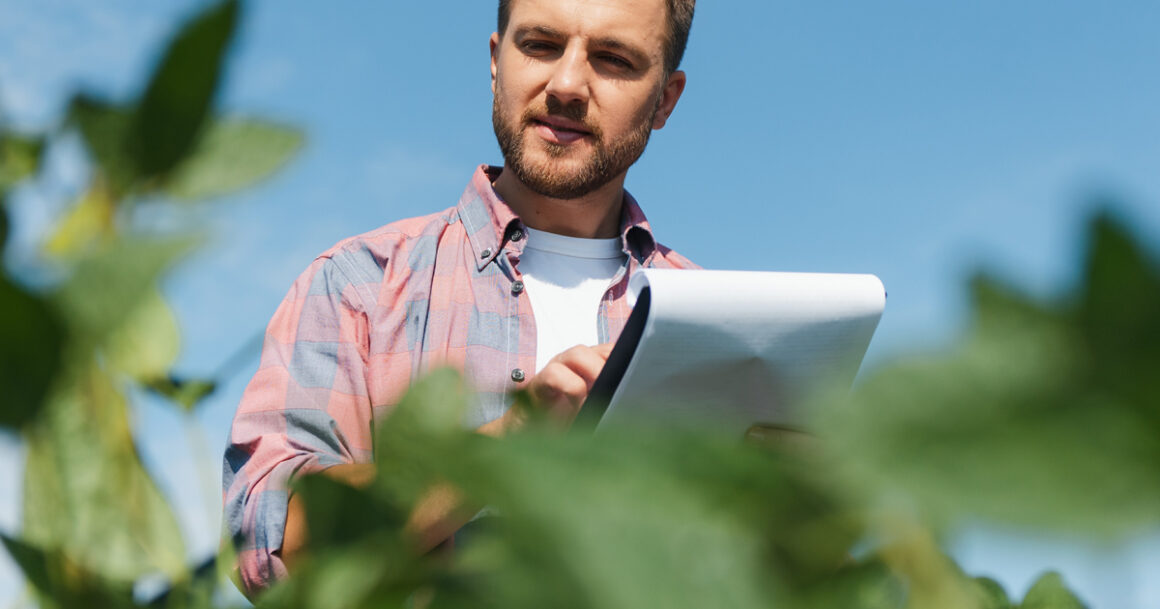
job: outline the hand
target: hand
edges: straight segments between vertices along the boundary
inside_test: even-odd
[[[593,347],[578,345],[559,354],[547,363],[544,368],[529,381],[528,390],[537,406],[550,414],[553,418],[569,425],[580,410],[612,349],[611,342]]]
[[[612,349],[612,342],[592,347],[577,345],[555,356],[534,376],[529,380],[527,388],[533,400],[533,407],[541,410],[566,427],[570,425],[580,410]],[[481,432],[498,435],[520,428],[524,423],[524,413],[517,408],[511,408],[504,416],[480,428]]]

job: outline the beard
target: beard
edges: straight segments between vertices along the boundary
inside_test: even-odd
[[[577,105],[563,105],[551,97],[547,98],[546,107],[529,109],[516,121],[501,109],[497,95],[493,101],[493,126],[505,163],[506,170],[510,170],[529,190],[546,197],[565,200],[580,198],[606,185],[625,171],[640,158],[648,142],[656,109],[624,138],[610,143],[605,140],[602,129],[586,120],[584,107]],[[582,123],[590,133],[593,149],[579,166],[572,166],[565,157],[570,153],[570,146],[546,142],[541,142],[547,158],[539,161],[529,158],[525,146],[524,133],[535,124],[535,119],[542,116],[556,116]]]

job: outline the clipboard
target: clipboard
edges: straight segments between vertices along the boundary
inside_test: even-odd
[[[875,275],[853,274],[647,269],[632,276],[629,287],[637,302],[573,426],[596,429],[623,424],[690,425],[742,436],[753,425],[797,426],[804,420],[803,401],[822,384],[851,386],[886,305],[886,290]]]

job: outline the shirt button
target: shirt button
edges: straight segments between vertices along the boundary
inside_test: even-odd
[[[492,251],[490,248],[486,248],[480,253],[481,259],[486,259],[490,257],[492,253]]]
[[[521,293],[525,289],[525,285],[521,280],[517,280],[513,282],[511,287],[511,291],[513,295],[517,295]]]
[[[520,368],[514,368],[511,373],[511,379],[515,382],[519,383],[524,381],[526,377],[525,372]]]
[[[524,236],[524,232],[520,229],[517,228],[512,231],[510,236],[510,240],[514,242],[515,241],[520,241]]]

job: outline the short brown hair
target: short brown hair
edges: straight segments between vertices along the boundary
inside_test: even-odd
[[[668,75],[677,70],[681,62],[688,40],[694,14],[695,0],[665,0],[667,11],[667,22],[668,28],[664,61],[665,70]],[[513,0],[499,0],[498,11],[497,30],[502,38],[510,20],[511,7]]]

